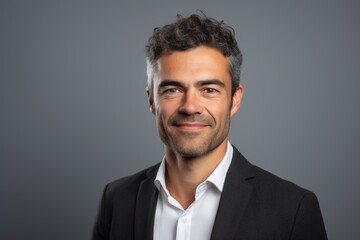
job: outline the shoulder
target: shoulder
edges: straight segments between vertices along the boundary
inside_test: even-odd
[[[318,199],[313,192],[281,178],[254,165],[255,175],[252,183],[254,191],[253,200],[258,203],[257,207],[262,210],[261,213],[266,215],[273,222],[269,225],[276,229],[277,224],[284,226],[288,226],[286,231],[292,239],[327,239],[327,236]],[[268,224],[267,220],[264,224]]]
[[[253,186],[255,190],[268,198],[281,198],[283,202],[288,202],[292,200],[301,201],[301,199],[308,195],[315,195],[311,191],[304,188],[292,182],[279,177],[257,166],[252,165],[255,173],[253,179],[249,181]]]
[[[230,183],[241,187],[237,189],[230,187],[233,191],[238,191],[244,188],[249,192],[245,217],[247,226],[251,229],[257,229],[256,234],[260,234],[270,236],[277,236],[276,239],[326,239],[326,234],[318,200],[314,193],[287,180],[281,178],[261,168],[250,163],[235,149],[231,168],[228,173],[230,173]]]
[[[115,238],[128,239],[133,239],[133,233],[134,211],[136,207],[136,204],[140,187],[145,181],[153,181],[156,175],[159,165],[159,164],[148,168],[132,175],[121,178],[111,182],[106,185],[103,192],[93,230],[93,239],[110,239],[111,234],[111,239]],[[155,185],[154,188],[147,188],[148,191],[155,191]],[[112,226],[123,226],[120,228],[116,227],[112,229]]]
[[[303,197],[310,196],[315,196],[314,193],[290,181],[284,179],[257,166],[252,164],[248,161],[245,158],[239,151],[235,149],[233,159],[233,167],[234,169],[233,176],[235,171],[242,175],[244,180],[252,187],[254,192],[259,198],[270,201],[270,200],[283,203],[296,202],[301,201]]]
[[[134,174],[120,178],[109,183],[105,186],[104,193],[104,197],[107,199],[112,199],[120,197],[124,195],[126,195],[129,199],[133,194],[134,196],[137,194],[138,190],[139,187],[144,180],[151,178],[155,179],[156,174],[160,164],[159,163],[155,165],[140,171]]]

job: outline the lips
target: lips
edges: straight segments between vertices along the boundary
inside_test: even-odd
[[[170,125],[180,130],[185,131],[191,131],[189,132],[202,130],[205,128],[213,126],[213,121],[210,117],[197,115],[184,116],[182,115],[175,115],[169,119],[169,125]]]
[[[178,123],[174,124],[174,126],[184,130],[200,130],[208,126],[208,124],[201,123],[197,122],[181,122],[183,123]]]

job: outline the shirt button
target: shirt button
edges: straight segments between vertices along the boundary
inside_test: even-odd
[[[181,220],[184,225],[187,221],[187,218],[184,218]]]

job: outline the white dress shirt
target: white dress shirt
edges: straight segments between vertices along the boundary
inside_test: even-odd
[[[222,191],[227,171],[230,165],[233,153],[233,149],[230,143],[228,141],[226,154],[220,163],[205,181],[198,185],[196,189],[194,202],[185,210],[169,193],[165,181],[165,159],[163,159],[154,182],[159,191],[159,194],[156,209],[154,227],[154,240],[209,240],[210,238]]]

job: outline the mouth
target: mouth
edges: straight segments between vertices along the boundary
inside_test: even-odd
[[[208,125],[203,123],[197,122],[180,122],[182,123],[178,123],[174,124],[175,127],[183,131],[198,131],[202,130],[207,127],[208,127]]]

